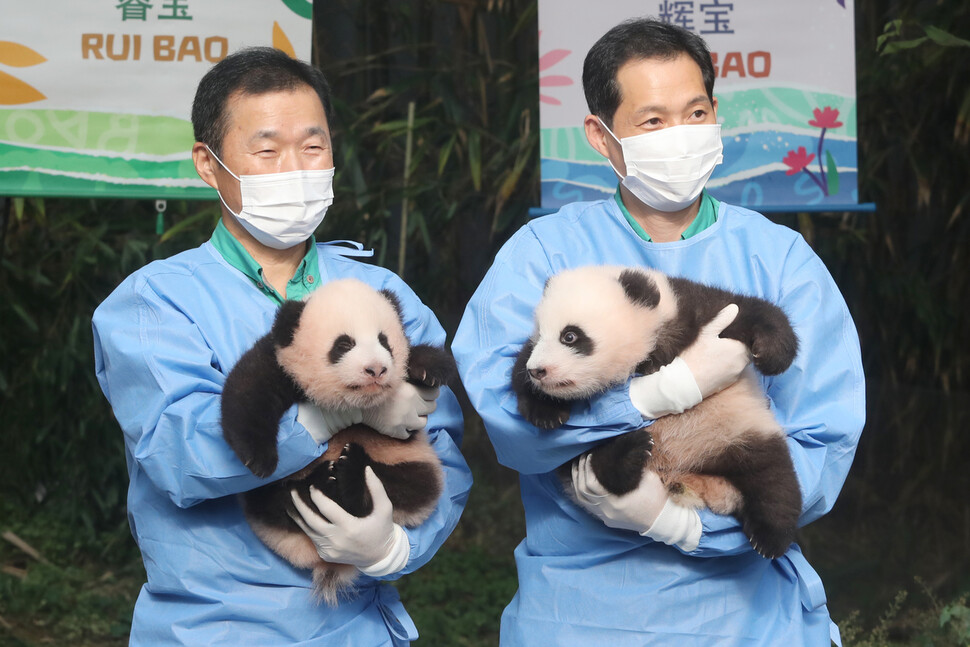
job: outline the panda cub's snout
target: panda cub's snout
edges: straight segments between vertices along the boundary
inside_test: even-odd
[[[387,336],[383,333],[379,334],[358,339],[345,334],[338,337],[332,347],[329,358],[332,364],[339,364],[359,387],[386,387],[391,374],[394,363]]]

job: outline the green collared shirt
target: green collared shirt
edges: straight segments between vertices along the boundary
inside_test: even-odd
[[[229,264],[247,276],[259,290],[278,305],[283,303],[284,299],[276,289],[263,280],[263,270],[244,247],[228,230],[220,219],[213,233],[210,242]],[[286,287],[287,300],[299,300],[304,298],[318,286],[320,278],[317,250],[314,237],[310,237],[307,252]]]
[[[681,235],[681,240],[685,240],[708,228],[716,222],[719,205],[717,200],[704,191],[702,195],[699,211],[697,215],[688,227]],[[650,236],[632,216],[622,200],[619,185],[614,197],[621,212],[639,237],[648,242],[653,242]]]

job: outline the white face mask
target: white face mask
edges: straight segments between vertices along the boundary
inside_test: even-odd
[[[697,199],[714,169],[723,159],[719,124],[702,124],[673,126],[657,131],[620,139],[601,121],[602,126],[621,146],[628,174],[621,181],[641,202],[661,212],[674,212],[687,208]]]
[[[219,193],[219,197],[225,207],[258,242],[275,249],[285,249],[306,241],[320,224],[333,200],[333,178],[335,169],[294,171],[290,172],[237,176],[207,147],[210,153],[227,172],[239,181],[242,206],[240,213],[233,212]]]

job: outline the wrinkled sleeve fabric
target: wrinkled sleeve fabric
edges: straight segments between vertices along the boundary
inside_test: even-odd
[[[429,518],[418,527],[405,529],[410,546],[410,555],[407,563],[401,571],[375,579],[392,580],[418,569],[431,559],[457,525],[467,500],[472,483],[471,472],[460,450],[463,434],[463,418],[457,399],[449,387],[442,387],[435,412],[429,416],[426,429],[432,446],[441,460],[444,474],[443,492],[437,506]],[[401,301],[407,335],[412,344],[429,344],[443,348],[446,334],[430,309],[425,306],[404,282],[395,275],[391,275],[387,286],[397,294]]]
[[[533,331],[533,311],[540,298],[546,281],[552,274],[566,268],[551,263],[532,229],[527,226],[517,232],[498,253],[491,267],[467,306],[452,346],[466,391],[473,406],[482,417],[500,463],[522,474],[542,474],[552,471],[602,440],[643,426],[643,420],[630,401],[627,385],[596,396],[588,403],[576,403],[567,423],[554,430],[542,430],[528,423],[518,412],[516,396],[511,389],[511,372],[518,353]]]
[[[859,342],[856,329],[841,293],[822,262],[800,237],[794,241],[785,259],[783,275],[775,301],[788,315],[799,338],[799,352],[792,366],[780,376],[764,379],[774,414],[788,436],[788,444],[800,486],[803,503],[800,526],[816,520],[832,508],[846,478],[865,422],[865,386]],[[706,556],[740,553],[751,549],[736,519],[701,510],[703,532],[699,546],[691,555]]]
[[[265,481],[257,478],[240,462],[222,436],[220,421],[220,398],[228,367],[221,366],[214,350],[207,344],[207,335],[219,334],[214,322],[196,321],[165,296],[157,292],[146,277],[137,275],[121,285],[97,310],[93,320],[97,378],[123,430],[128,460],[136,463],[159,491],[163,492],[179,507],[189,507],[202,501],[245,491],[300,469],[321,453],[322,449],[296,420],[296,406],[285,414],[279,430],[279,464],[275,473]]]

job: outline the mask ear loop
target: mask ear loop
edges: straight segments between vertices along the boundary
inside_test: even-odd
[[[241,179],[233,173],[211,149],[207,144],[204,144],[207,150],[226,172],[239,181],[241,187]],[[242,216],[233,211],[228,205],[221,194],[221,191],[217,190],[217,194],[222,204],[230,214],[231,214],[238,220]]]
[[[621,147],[621,154],[623,145],[619,138],[616,136],[600,117],[596,116],[597,119],[601,125],[610,135]],[[614,172],[621,181],[626,177],[620,173],[613,164],[611,159],[607,155],[607,160]],[[624,161],[625,163],[625,156]]]
[[[237,180],[241,182],[241,178],[233,173],[212,150],[207,144],[203,144],[209,153],[219,164],[225,170]]]

